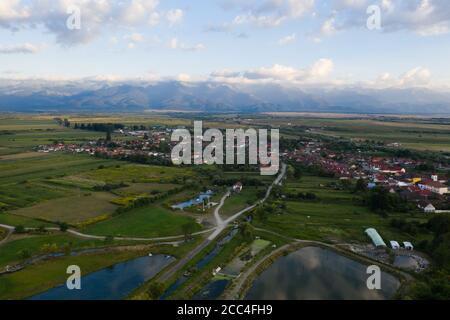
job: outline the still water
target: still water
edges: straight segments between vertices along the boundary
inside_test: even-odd
[[[307,247],[280,258],[257,278],[246,296],[246,300],[264,300],[268,299],[281,300],[373,300],[391,299],[398,289],[400,284],[396,278],[389,274],[382,272],[381,279],[381,290],[369,290],[365,284],[369,276],[366,272],[367,266],[329,250],[315,247]]]
[[[87,275],[82,277],[81,282],[82,290],[68,290],[65,285],[57,287],[31,297],[30,300],[118,300],[126,298],[132,291],[154,276],[176,259],[162,255],[156,255],[151,257],[142,257],[117,264],[113,266]]]

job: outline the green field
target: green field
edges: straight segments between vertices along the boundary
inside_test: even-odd
[[[93,240],[85,240],[66,234],[61,234],[59,235],[31,236],[23,239],[13,240],[6,243],[1,246],[0,265],[0,269],[9,264],[10,265],[22,261],[23,259],[20,254],[24,249],[28,252],[30,256],[35,256],[45,254],[42,249],[46,245],[51,245],[57,248],[58,252],[64,252],[63,246],[70,244],[73,251],[83,249],[92,248],[104,245],[103,241]]]
[[[299,181],[291,182],[287,184],[288,191],[305,192],[315,193],[318,199],[313,201],[286,201],[287,208],[283,214],[278,215],[270,214],[267,221],[263,224],[257,221],[257,226],[272,230],[278,233],[298,239],[334,241],[340,242],[351,241],[367,242],[367,238],[364,233],[365,229],[372,227],[377,229],[385,240],[410,241],[422,240],[415,236],[402,233],[392,228],[389,224],[389,219],[383,218],[358,203],[356,195],[344,190],[335,190],[326,185],[337,180],[310,176],[305,176]],[[405,218],[425,222],[427,217],[419,216],[412,218],[405,213],[390,214],[390,218]]]
[[[14,226],[18,226],[20,225],[29,228],[38,228],[41,226],[50,227],[54,227],[56,226],[46,222],[45,222],[25,217],[23,217],[7,213],[1,213],[0,211],[0,224],[2,224]]]
[[[69,265],[77,265],[83,270],[83,274],[87,274],[107,267],[142,255],[142,253],[133,251],[122,251],[118,252],[113,252],[99,253],[87,255],[75,256],[66,256],[59,258],[41,262],[35,265],[31,268],[26,268],[23,270],[15,273],[4,275],[0,277],[0,300],[15,299],[23,299],[51,288],[64,283],[67,279],[67,275],[66,270]]]
[[[119,207],[110,202],[116,197],[110,193],[102,192],[93,192],[95,193],[81,194],[75,196],[56,199],[42,202],[34,206],[11,211],[11,213],[21,216],[55,222],[64,222],[72,224],[80,223],[82,222],[99,216],[110,215]]]
[[[119,167],[109,167],[104,169],[100,169],[92,171],[79,175],[80,177],[92,180],[101,181],[108,183],[133,182],[140,183],[164,183],[162,184],[172,183],[184,178],[192,177],[193,173],[189,170],[175,167],[163,167],[143,165],[127,164],[129,165],[123,165]]]
[[[4,239],[8,233],[8,231],[6,229],[0,228],[0,241]]]
[[[151,194],[155,192],[161,193],[176,189],[181,186],[174,184],[168,184],[148,183],[134,183],[129,186],[115,190],[114,193],[123,196],[130,196],[147,195]]]
[[[169,210],[156,206],[148,206],[150,207],[139,208],[112,218],[108,220],[86,227],[83,232],[91,234],[107,236],[118,236],[145,237],[147,238],[183,235],[182,226],[187,223],[195,221],[193,219],[180,213],[174,213]],[[201,226],[197,225],[197,231],[201,230]]]
[[[259,200],[258,195],[258,190],[264,190],[264,188],[248,187],[244,187],[242,192],[237,194],[234,193],[226,200],[224,205],[220,211],[221,215],[227,216],[231,216],[255,203],[255,202]]]

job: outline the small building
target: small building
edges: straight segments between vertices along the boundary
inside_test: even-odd
[[[377,230],[373,228],[368,228],[370,229],[365,230],[365,232],[371,239],[376,248],[383,247],[387,247],[386,243],[384,241],[377,231]]]
[[[232,190],[233,188],[233,192],[240,193],[242,191],[243,187],[243,186],[241,182],[237,182],[234,186],[233,184]]]
[[[414,248],[411,242],[403,242],[404,248],[407,250],[412,250],[410,251],[414,250]]]
[[[429,204],[424,208],[423,209],[424,212],[427,213],[435,213],[436,211],[436,209],[431,203]]]
[[[421,189],[430,191],[437,194],[443,195],[447,193],[448,193],[448,187],[443,184],[439,182],[433,181],[430,182],[420,183],[419,186]]]
[[[417,205],[418,208],[422,210],[423,210],[424,213],[435,213],[436,211],[436,209],[430,202],[426,201],[419,201]]]
[[[390,241],[391,248],[394,250],[399,250],[400,248],[400,244],[396,241]]]

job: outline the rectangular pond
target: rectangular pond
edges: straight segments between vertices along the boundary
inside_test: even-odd
[[[120,300],[125,298],[134,290],[153,277],[176,259],[172,257],[161,255],[155,255],[150,257],[148,256],[138,258],[114,265],[108,268],[86,275],[81,278],[81,290],[70,290],[64,285],[51,289],[39,294],[32,296],[29,300]]]

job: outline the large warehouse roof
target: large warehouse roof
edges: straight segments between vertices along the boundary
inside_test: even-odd
[[[376,247],[386,247],[386,245],[385,243],[377,231],[378,230],[372,229],[374,228],[370,228],[365,231],[365,232],[371,239],[373,243]]]

